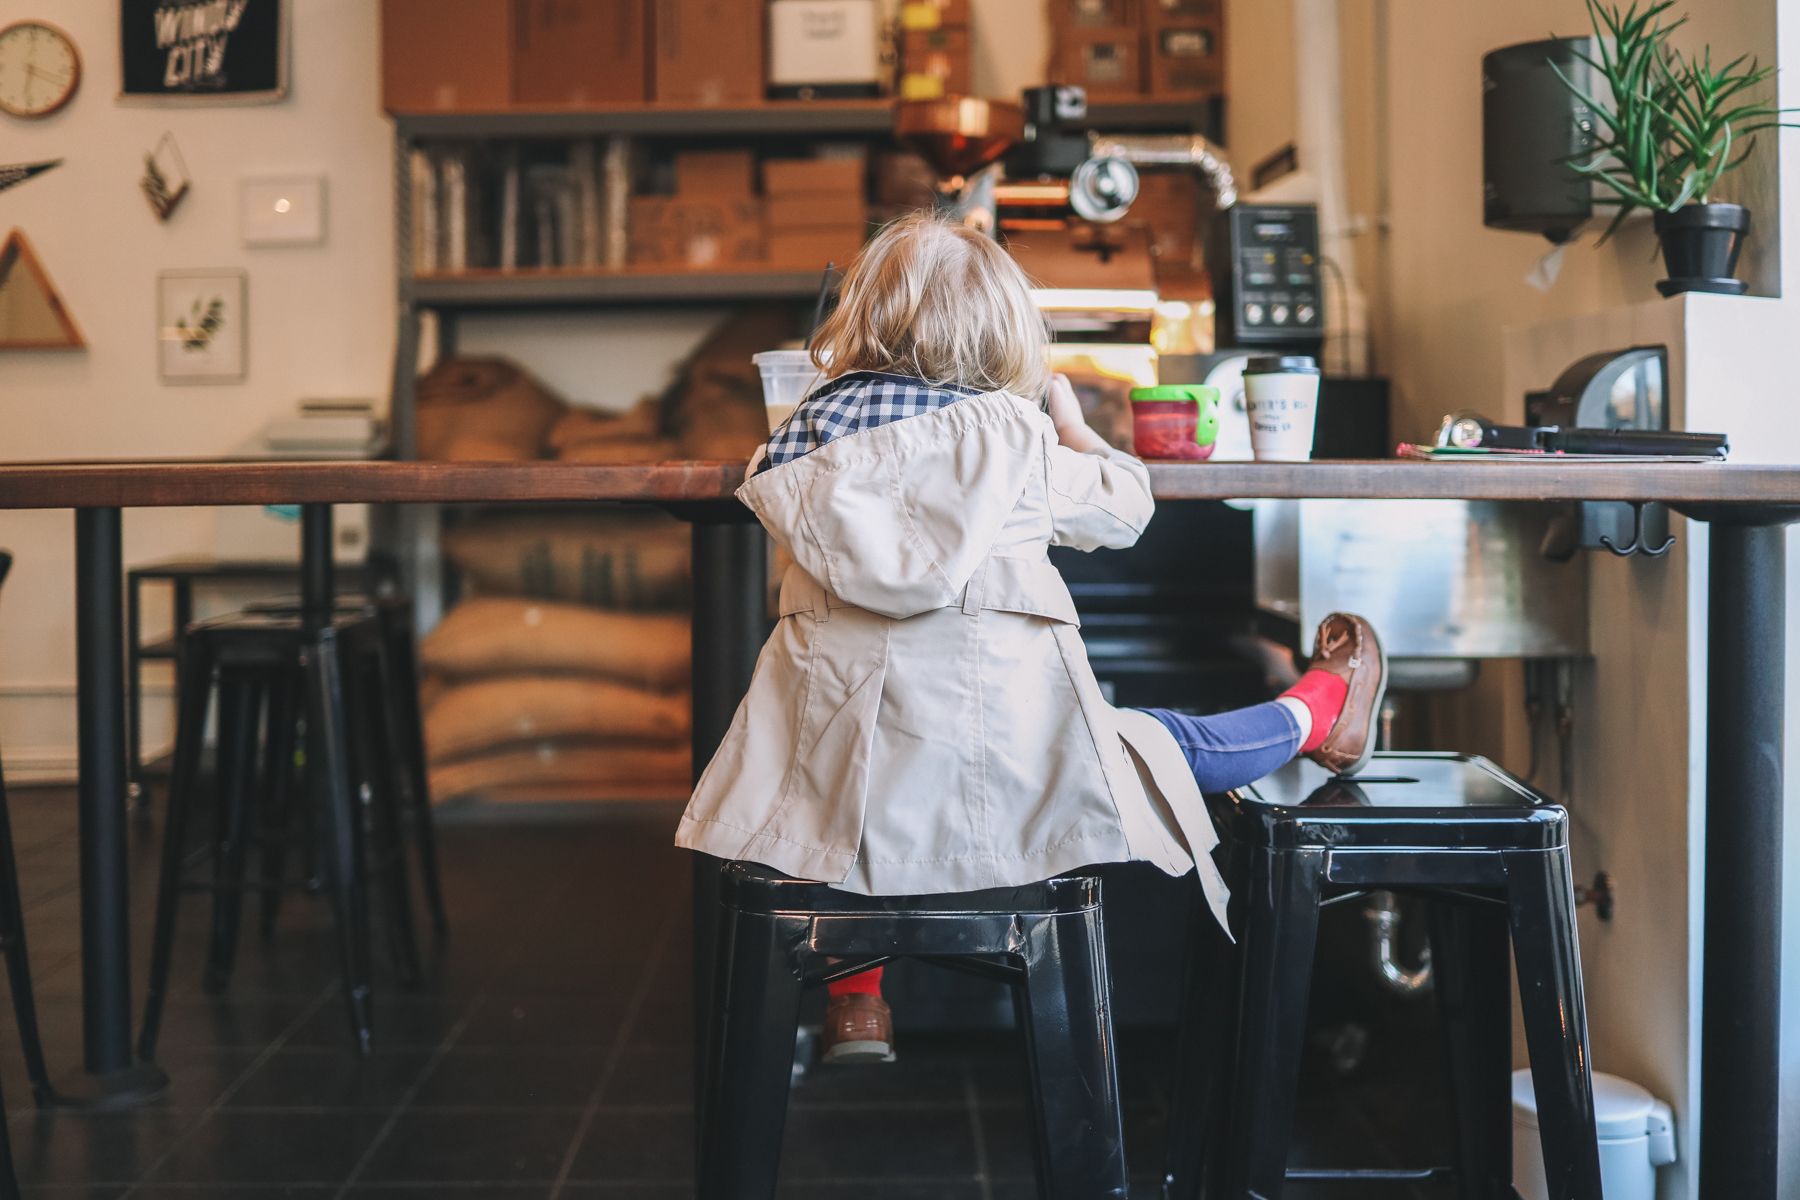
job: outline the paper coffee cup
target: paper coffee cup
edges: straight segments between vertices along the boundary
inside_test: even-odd
[[[1320,377],[1315,360],[1306,356],[1252,357],[1246,365],[1243,378],[1253,453],[1257,461],[1306,461],[1310,458],[1314,437]]]

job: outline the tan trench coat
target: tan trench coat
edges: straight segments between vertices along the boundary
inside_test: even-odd
[[[1225,888],[1207,854],[1217,839],[1180,748],[1155,718],[1104,702],[1087,659],[1072,598],[1045,551],[1052,544],[1088,549],[1132,546],[1153,513],[1147,469],[1125,453],[1080,454],[1059,445],[1053,424],[1033,403],[996,391],[845,437],[750,479],[737,493],[796,562],[781,584],[779,623],[759,658],[749,693],[695,791],[676,837],[678,844],[725,858],[750,860],[866,895],[923,894],[1025,884],[1093,863],[1144,859],[1177,876],[1199,864],[1209,900],[1222,918]]]

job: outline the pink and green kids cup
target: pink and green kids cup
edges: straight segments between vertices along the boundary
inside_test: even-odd
[[[1207,459],[1213,452],[1219,429],[1218,406],[1221,394],[1218,388],[1194,384],[1176,384],[1134,388],[1129,393],[1133,416],[1135,453],[1140,459],[1166,461],[1195,461]]]

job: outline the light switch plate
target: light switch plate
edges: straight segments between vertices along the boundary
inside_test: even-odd
[[[322,243],[325,232],[325,177],[318,175],[246,179],[242,181],[240,209],[244,244],[251,247],[309,245]]]

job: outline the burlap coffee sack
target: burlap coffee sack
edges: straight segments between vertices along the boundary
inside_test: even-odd
[[[690,621],[683,615],[624,613],[564,603],[497,597],[467,599],[456,606],[420,644],[420,663],[432,674],[456,678],[513,673],[569,673],[593,675],[657,691],[685,690],[690,683]]]
[[[434,763],[449,762],[523,740],[568,737],[627,740],[674,741],[688,737],[691,724],[691,704],[687,693],[659,693],[593,677],[556,675],[516,675],[473,680],[451,687],[433,705],[423,720],[428,759]]]
[[[477,594],[524,596],[565,600],[599,607],[638,610],[665,610],[686,607],[690,584],[690,532],[686,525],[655,509],[622,507],[585,513],[499,513],[443,530],[441,548]]]

